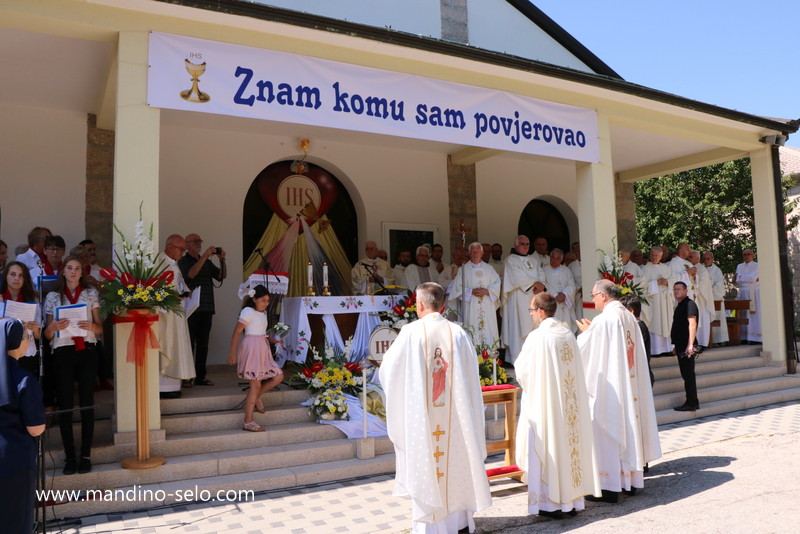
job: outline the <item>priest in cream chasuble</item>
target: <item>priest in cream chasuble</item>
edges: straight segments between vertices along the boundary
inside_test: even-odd
[[[493,267],[481,260],[483,250],[480,243],[475,242],[470,245],[469,250],[470,261],[461,267],[452,283],[451,292],[461,313],[461,319],[471,332],[473,342],[477,345],[493,346],[499,339],[499,334],[496,315],[496,309],[500,306],[501,284],[500,279]]]
[[[585,373],[590,402],[601,486],[604,491],[617,492],[643,487],[643,466],[660,457],[661,451],[648,367],[642,336],[635,318],[618,300],[620,289],[610,281],[600,280],[593,285],[592,296],[595,306],[601,313],[591,321],[583,319],[579,327],[583,332],[577,338]]]
[[[507,362],[514,363],[528,335],[535,327],[532,319],[528,310],[534,291],[534,285],[538,282],[544,287],[544,275],[538,263],[528,253],[530,246],[529,238],[520,234],[515,240],[515,246],[505,260],[502,300],[503,309],[502,338],[503,343],[508,349],[505,356]]]
[[[484,430],[484,409],[479,381],[475,349],[466,331],[443,318],[444,291],[437,283],[425,283],[417,288],[417,303],[420,319],[404,326],[384,358],[379,373],[386,396],[387,429],[396,451],[396,480],[395,495],[412,497],[412,526],[414,532],[455,532],[466,527],[474,531],[473,513],[491,505],[491,497],[484,465],[486,450]]]
[[[517,439],[516,463],[525,473],[528,486],[528,514],[579,511],[585,509],[584,496],[588,494],[600,497],[601,491],[594,449],[594,442],[589,400],[579,349],[574,334],[565,324],[554,319],[558,304],[550,293],[540,293],[529,302],[530,314],[539,327],[529,334],[515,363],[516,377],[523,390]]]

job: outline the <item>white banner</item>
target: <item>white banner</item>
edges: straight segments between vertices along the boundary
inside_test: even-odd
[[[210,113],[329,127],[534,154],[587,162],[598,162],[597,119],[594,110],[553,103],[505,92],[287,53],[154,32],[150,36],[149,57],[148,104],[153,107]]]

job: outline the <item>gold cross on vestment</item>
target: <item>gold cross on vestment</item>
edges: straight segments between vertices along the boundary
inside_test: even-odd
[[[436,450],[433,455],[437,463],[438,463],[439,459],[439,457],[445,454],[439,450],[439,448],[437,444]]]
[[[445,431],[444,431],[440,429],[440,425],[437,424],[436,430],[431,434],[435,437],[437,442],[438,442],[441,435],[445,434]]]
[[[437,466],[436,470],[437,482],[441,477],[445,476],[443,475],[445,474],[440,472],[438,467]]]

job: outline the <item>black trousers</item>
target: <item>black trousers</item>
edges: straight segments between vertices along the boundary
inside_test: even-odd
[[[36,485],[35,470],[25,469],[11,475],[0,477],[0,517],[2,517],[2,532],[9,534],[29,534],[33,533],[35,493]]]
[[[206,379],[206,365],[208,353],[210,332],[212,326],[213,314],[212,312],[195,311],[187,320],[191,344],[195,359],[195,367],[196,381],[202,381]]]
[[[699,406],[699,401],[697,395],[697,391],[695,369],[695,357],[686,357],[685,353],[678,355],[678,362],[681,375],[684,381],[685,392],[686,396],[686,403],[693,406]]]
[[[87,343],[86,350],[76,351],[73,346],[54,349],[52,358],[55,375],[59,410],[67,410],[59,415],[59,424],[62,441],[67,458],[75,456],[75,448],[72,424],[73,414],[71,410],[74,406],[74,382],[78,381],[78,388],[79,406],[83,408],[94,405],[94,389],[97,370],[97,355],[95,346]],[[80,411],[81,427],[81,456],[90,458],[94,427],[94,408],[89,408]]]

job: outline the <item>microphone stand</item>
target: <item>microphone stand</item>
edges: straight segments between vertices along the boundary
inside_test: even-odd
[[[389,295],[388,291],[382,282],[378,280],[377,276],[379,276],[377,273],[377,269],[375,265],[371,265],[361,262],[361,265],[365,267],[375,281],[374,283],[378,284],[381,289],[382,293],[379,294]]]
[[[44,457],[45,452],[44,447],[44,432],[36,438],[37,442],[38,480],[39,489],[43,491],[46,489],[46,473]],[[37,260],[37,264],[40,270],[38,278],[38,295],[40,314],[39,320],[40,326],[40,332],[44,316],[43,282],[44,266],[42,260]],[[43,350],[45,341],[42,330],[37,348],[37,355],[39,358],[39,380],[40,386],[44,390],[45,378],[45,370],[44,361],[45,355]],[[46,530],[46,503],[43,499],[36,504],[36,510],[35,519],[39,519],[38,524],[41,528],[41,533],[45,534]]]

